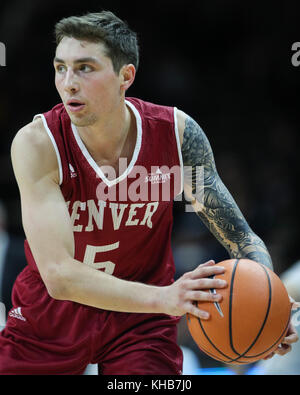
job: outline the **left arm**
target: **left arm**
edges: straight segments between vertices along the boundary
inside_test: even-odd
[[[212,233],[228,252],[232,258],[247,258],[258,262],[273,270],[271,258],[263,241],[252,231],[233,198],[221,180],[217,172],[212,150],[208,140],[205,134],[199,125],[191,118],[181,111],[178,111],[177,119],[181,143],[181,147],[183,159],[183,163],[185,167],[185,196],[189,198],[196,213]],[[284,355],[291,350],[291,345],[299,340],[296,330],[291,321],[287,333],[280,346],[265,360],[271,357],[275,354]],[[296,308],[300,305],[291,299],[292,308]],[[199,173],[201,177],[199,180]]]
[[[220,178],[217,171],[212,150],[208,140],[205,134],[201,128],[193,119],[182,112],[178,110],[178,122],[179,130],[182,146],[183,163],[185,167],[185,194],[191,200],[194,210],[215,237],[224,247],[232,258],[242,258],[254,260],[264,265],[273,270],[272,260],[263,241],[255,234],[248,224],[230,193]],[[197,168],[200,169],[201,179],[199,180],[197,176]]]

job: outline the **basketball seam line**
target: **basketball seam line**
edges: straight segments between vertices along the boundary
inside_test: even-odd
[[[224,357],[228,359],[228,361],[222,361],[225,362],[231,362],[235,360],[225,354],[216,347],[205,331],[202,325],[201,319],[199,317],[198,319],[199,323],[203,333],[209,342],[213,347],[216,351],[217,351]],[[236,260],[234,268],[235,268],[239,261],[238,259]]]
[[[269,348],[264,351],[260,353],[255,355],[243,356],[243,358],[254,358],[260,356],[264,354],[270,350],[280,341],[282,337],[285,333],[289,325],[289,320],[285,328],[281,334],[278,338]]]
[[[230,287],[229,304],[229,333],[230,345],[233,352],[238,355],[238,359],[240,356],[240,354],[239,353],[235,351],[235,349],[233,345],[232,328],[232,310],[233,288],[234,282],[237,266],[239,262],[239,260],[237,260],[234,265],[233,271],[232,274]]]
[[[243,357],[247,358],[246,354],[248,353],[255,344],[259,338],[264,328],[268,318],[270,310],[272,297],[272,288],[270,279],[269,275],[267,271],[264,267],[263,265],[260,265],[264,271],[267,277],[269,289],[269,296],[268,305],[265,317],[262,325],[256,337],[250,346],[242,353],[241,354],[236,351],[233,345],[232,333],[230,333],[230,341],[232,349],[238,356],[237,360]],[[257,357],[255,355],[251,357],[253,358]],[[230,322],[232,318],[230,314]],[[233,278],[232,282],[233,284],[234,280]],[[250,356],[247,357],[250,358]]]
[[[268,280],[269,288],[269,299],[268,306],[266,314],[265,319],[259,332],[253,342],[244,353],[240,354],[234,349],[232,335],[232,324],[231,320],[232,310],[232,304],[233,286],[235,273],[237,266],[239,262],[239,259],[236,260],[233,270],[233,277],[231,282],[230,297],[229,311],[230,319],[229,323],[230,337],[230,341],[231,347],[233,352],[239,356],[236,358],[232,358],[228,356],[216,347],[205,331],[199,318],[198,319],[202,331],[206,338],[216,351],[220,353],[223,356],[229,360],[227,361],[222,360],[219,356],[215,356],[213,353],[209,352],[203,347],[203,351],[222,362],[226,363],[235,362],[238,364],[248,364],[251,362],[245,361],[239,361],[239,359],[244,357],[245,359],[249,358],[254,358],[264,354],[275,346],[282,337],[286,330],[289,324],[289,320],[284,330],[277,340],[273,345],[263,352],[252,356],[246,356],[245,354],[251,350],[251,349],[257,341],[263,330],[267,320],[270,310],[271,303],[272,289],[271,283],[269,275],[263,265],[261,265],[266,274]]]
[[[231,358],[218,349],[211,340],[205,331],[202,325],[201,319],[198,316],[198,320],[203,333],[204,334],[206,338],[216,351],[217,351],[223,356],[229,360],[227,361],[222,361],[225,362],[230,362],[231,360]]]

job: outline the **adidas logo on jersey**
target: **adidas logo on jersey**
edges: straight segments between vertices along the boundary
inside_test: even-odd
[[[77,172],[76,174],[75,170],[71,164],[69,164],[70,174],[71,178],[73,178],[77,177]]]
[[[155,184],[164,183],[170,180],[170,173],[164,174],[163,174],[159,168],[158,168],[156,172],[155,173],[151,173],[145,178],[145,182],[151,182],[151,184]]]
[[[9,316],[23,321],[26,321],[26,317],[25,319],[24,316],[23,316],[21,311],[21,307],[17,307],[19,308],[16,308],[11,311],[10,310]]]

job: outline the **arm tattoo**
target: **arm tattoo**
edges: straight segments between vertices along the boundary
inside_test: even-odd
[[[251,259],[261,263],[273,270],[272,261],[265,245],[261,239],[252,231],[233,198],[218,175],[211,147],[205,134],[198,124],[192,118],[186,117],[182,148],[183,162],[186,169],[193,169],[184,173],[190,175],[185,178],[186,185],[190,187],[194,199],[192,204],[197,214],[216,238],[226,249],[232,258],[242,258]],[[198,167],[201,167],[203,176],[202,178],[204,185],[198,185],[199,181],[196,176]]]

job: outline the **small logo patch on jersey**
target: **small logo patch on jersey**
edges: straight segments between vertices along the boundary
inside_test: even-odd
[[[22,307],[20,307],[13,309],[9,314],[9,316],[23,321],[26,321],[26,318],[22,315],[21,308]]]
[[[171,179],[170,174],[170,173],[163,174],[159,167],[155,173],[151,173],[145,178],[145,182],[151,182],[151,184],[155,184],[164,183]]]
[[[70,174],[71,178],[73,178],[77,177],[77,172],[76,174],[75,170],[71,164],[69,164]]]

